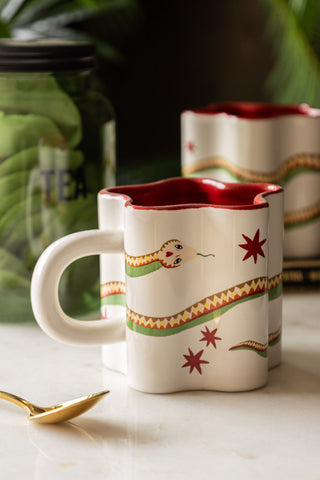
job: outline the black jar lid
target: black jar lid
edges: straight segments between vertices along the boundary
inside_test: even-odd
[[[30,72],[59,71],[82,70],[91,69],[94,65],[94,47],[91,43],[46,38],[48,39],[39,39],[24,41],[13,39],[0,39],[0,71],[13,72]]]

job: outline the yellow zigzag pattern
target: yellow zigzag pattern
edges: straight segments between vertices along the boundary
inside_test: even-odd
[[[256,351],[259,352],[264,352],[267,350],[268,344],[264,344],[251,340],[247,340],[249,341],[243,341],[234,346],[229,349],[230,351],[233,350],[243,347],[246,347],[251,348]]]
[[[267,277],[262,277],[234,286],[229,289],[212,295],[196,303],[184,310],[171,316],[158,318],[156,317],[149,317],[138,314],[127,307],[127,318],[138,325],[154,329],[164,329],[177,327],[208,313],[234,302],[255,294],[266,292],[268,289],[268,281]],[[279,276],[279,282],[281,276]]]
[[[158,251],[142,256],[131,256],[126,253],[125,254],[125,261],[129,266],[136,267],[143,266],[158,260]]]
[[[188,175],[209,168],[222,168],[245,181],[252,182],[273,183],[277,183],[281,184],[282,179],[292,171],[299,168],[307,168],[316,171],[320,171],[320,154],[307,154],[305,153],[296,155],[286,160],[278,170],[268,173],[256,172],[239,167],[223,157],[213,157],[199,161],[192,165],[183,167],[183,174]],[[285,227],[295,225],[303,222],[310,221],[320,216],[320,203],[296,211],[291,213],[285,213],[284,218],[284,223]]]
[[[281,334],[281,326],[277,331],[273,332],[268,335],[268,343],[264,344],[257,342],[253,340],[249,340],[240,342],[229,349],[230,351],[240,349],[238,348],[246,347],[255,350],[258,354],[258,352],[262,353],[267,351],[268,346],[272,346],[273,342],[274,342],[280,338]]]
[[[288,213],[287,212],[284,216],[284,223],[286,227],[293,225],[297,223],[300,223],[311,220],[319,216],[320,214],[320,203],[317,204],[300,210],[296,212]]]
[[[273,332],[268,335],[268,343],[270,344],[272,343],[280,337],[281,333],[281,326],[277,331]]]
[[[276,287],[282,282],[283,274],[282,272],[273,277],[268,279],[268,290],[270,290]]]
[[[213,157],[199,161],[192,165],[183,167],[183,174],[188,175],[207,168],[223,168],[227,170],[231,173],[247,181],[253,182],[272,183],[278,183],[290,172],[298,168],[306,168],[317,171],[320,171],[320,154],[312,154],[302,153],[287,159],[279,169],[273,172],[268,173],[256,172],[235,165],[228,160],[222,157]]]
[[[101,298],[103,298],[110,295],[117,294],[125,294],[126,291],[125,282],[117,281],[111,281],[100,285]],[[280,284],[281,283],[283,274],[281,273],[268,280],[268,289],[270,290],[274,288]]]
[[[125,294],[125,284],[124,282],[116,281],[113,281],[109,282],[104,283],[106,284],[101,284],[100,287],[100,292],[101,298],[103,298],[110,295],[117,294]]]

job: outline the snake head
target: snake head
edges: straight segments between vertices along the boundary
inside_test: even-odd
[[[175,268],[190,260],[194,259],[196,257],[197,253],[195,249],[182,243],[180,240],[172,239],[162,245],[162,246],[158,253],[158,257],[162,265],[166,268]]]

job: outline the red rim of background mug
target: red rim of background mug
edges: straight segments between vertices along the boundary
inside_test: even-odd
[[[244,119],[251,120],[265,119],[291,115],[301,115],[311,117],[320,117],[320,109],[314,108],[307,104],[283,104],[265,103],[243,102],[222,102],[220,103],[210,104],[206,106],[184,110],[183,113],[190,112],[198,114],[206,114],[211,115],[224,114]]]

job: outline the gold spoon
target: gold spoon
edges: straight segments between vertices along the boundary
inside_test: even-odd
[[[57,423],[69,420],[84,413],[92,407],[106,395],[110,392],[108,391],[103,391],[69,401],[49,407],[40,407],[35,405],[20,397],[10,393],[2,391],[0,391],[0,398],[7,400],[23,408],[29,412],[29,416],[28,419],[38,423]]]

